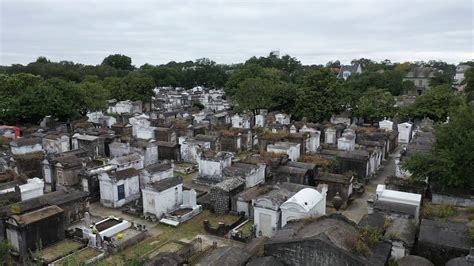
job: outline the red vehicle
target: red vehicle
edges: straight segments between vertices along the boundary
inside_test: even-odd
[[[20,137],[21,130],[18,127],[5,125],[0,125],[0,136],[2,136],[8,138],[16,139]]]

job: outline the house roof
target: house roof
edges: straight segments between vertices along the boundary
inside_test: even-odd
[[[120,165],[129,163],[135,161],[139,161],[142,159],[140,155],[136,153],[133,153],[133,154],[117,157],[111,160],[111,163],[115,163]]]
[[[28,146],[40,144],[43,142],[40,140],[42,139],[33,137],[34,138],[21,138],[14,140],[10,142],[10,146],[17,147]]]
[[[382,200],[377,200],[374,204],[374,209],[377,210],[387,213],[395,213],[409,215],[413,217],[417,216],[416,215],[416,212],[417,206],[408,204],[394,202]]]
[[[70,168],[82,166],[82,159],[79,158],[73,155],[67,155],[69,156],[59,157],[54,160],[56,161],[54,162],[59,163],[64,166],[62,167],[69,168]]]
[[[172,142],[156,141],[157,145],[159,146],[172,148],[179,147],[180,144]]]
[[[429,67],[413,67],[406,75],[405,77],[408,78],[429,78],[434,77],[434,75],[436,72],[437,71],[433,68]]]
[[[62,213],[65,212],[61,208],[55,205],[52,206],[49,206],[23,214],[19,215],[13,215],[10,217],[14,219],[18,222],[17,223],[25,225],[31,224],[48,218]]]
[[[20,205],[22,212],[26,212],[35,209],[49,205],[56,205],[60,206],[63,204],[74,201],[77,201],[81,199],[85,199],[89,194],[89,193],[81,191],[75,190],[71,190],[65,191],[60,190],[48,193],[38,197],[15,203]],[[8,205],[0,208],[0,218],[5,217],[12,214],[11,209],[12,205]]]
[[[323,195],[321,193],[314,189],[310,188],[304,188],[296,193],[285,202],[283,203],[281,207],[284,207],[284,205],[291,204],[296,204],[303,208],[306,212],[308,212],[317,204],[322,200],[324,199]]]
[[[459,249],[468,251],[470,247],[470,241],[469,237],[466,233],[468,227],[465,222],[458,222],[452,221],[436,220],[422,219],[420,227],[419,238],[419,243],[428,243],[432,245],[440,246]]]
[[[336,174],[327,172],[318,172],[318,173],[315,178],[315,181],[318,181],[323,183],[326,182],[335,183],[339,183],[349,185],[351,181],[352,177],[350,176],[345,176],[340,174]]]
[[[162,252],[145,264],[149,266],[160,265],[183,265],[185,261],[181,256],[174,252]]]
[[[339,249],[344,253],[349,255],[358,260],[368,265],[380,265],[385,263],[391,251],[391,245],[384,242],[378,243],[378,245],[372,249],[370,257],[365,257],[351,252],[351,248],[347,243],[346,239],[349,237],[358,235],[358,227],[355,223],[339,213],[334,213],[317,218],[309,223],[301,220],[295,221],[289,223],[275,234],[267,243],[269,244],[280,243],[286,243],[303,240],[317,240],[322,241]]]
[[[152,188],[153,188],[154,191],[159,192],[163,191],[176,186],[180,184],[182,184],[182,180],[178,177],[169,177],[171,178],[166,178],[152,183],[148,186]]]
[[[171,169],[173,167],[172,164],[166,163],[157,163],[150,165],[145,168],[148,172],[153,173],[162,172]]]
[[[434,264],[427,259],[426,258],[414,255],[408,255],[398,259],[398,265],[405,266],[434,266]]]
[[[138,176],[140,172],[136,169],[132,167],[133,168],[130,168],[113,172],[112,171],[109,175],[112,177],[114,177],[119,180],[124,179],[130,178],[131,177]]]
[[[342,78],[345,71],[349,71],[352,74],[356,73],[359,66],[360,65],[357,64],[353,65],[341,65],[339,72],[337,76],[338,78]]]
[[[247,262],[246,266],[283,266],[283,264],[273,257],[271,256],[267,256],[263,257],[261,257],[251,260],[248,264]]]
[[[214,187],[221,189],[228,192],[233,190],[244,184],[245,184],[245,180],[239,177],[234,177],[222,181],[216,184]]]
[[[244,265],[250,258],[250,254],[242,248],[235,246],[227,246],[221,247],[216,249],[210,253],[198,262],[198,264],[203,265],[215,266],[230,265]]]
[[[393,218],[385,233],[386,236],[395,235],[397,239],[403,241],[406,246],[411,247],[413,246],[415,240],[416,228],[414,222],[410,219],[405,218],[401,217],[395,217],[397,218]]]

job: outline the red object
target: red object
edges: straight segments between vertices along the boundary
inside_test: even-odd
[[[13,126],[4,125],[0,125],[0,135],[3,136],[7,137],[15,135],[14,136],[15,140],[16,139],[20,137],[20,132],[21,132],[20,128]]]

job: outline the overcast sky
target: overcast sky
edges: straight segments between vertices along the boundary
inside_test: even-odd
[[[345,64],[356,58],[370,58],[376,60],[408,61],[436,59],[454,63],[473,59],[473,46],[474,24],[472,0],[354,0],[350,1],[328,0],[271,0],[265,1],[209,0],[205,1],[193,0],[148,1],[68,0],[0,0],[0,65],[23,64],[33,61],[39,56],[45,56],[53,61],[66,60],[88,64],[99,64],[108,54],[121,53],[131,57],[134,65],[139,66],[145,63],[162,64],[171,61],[183,61],[207,57],[219,63],[239,63],[254,55],[263,56],[274,50],[296,57],[305,64],[324,64],[329,61],[338,59]]]

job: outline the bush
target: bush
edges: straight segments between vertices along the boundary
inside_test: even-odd
[[[382,234],[379,229],[375,228],[371,226],[363,226],[359,231],[360,238],[370,247],[374,247],[376,244],[380,242],[382,238]]]
[[[344,241],[351,251],[365,256],[369,256],[370,254],[370,250],[368,247],[360,237],[361,236],[353,236],[346,238]]]
[[[428,203],[423,206],[422,211],[422,216],[425,218],[448,218],[453,216],[456,214],[456,210],[454,206],[449,204],[434,205],[429,203]]]
[[[471,226],[469,229],[469,237],[471,241],[472,244],[474,244],[474,226]]]

